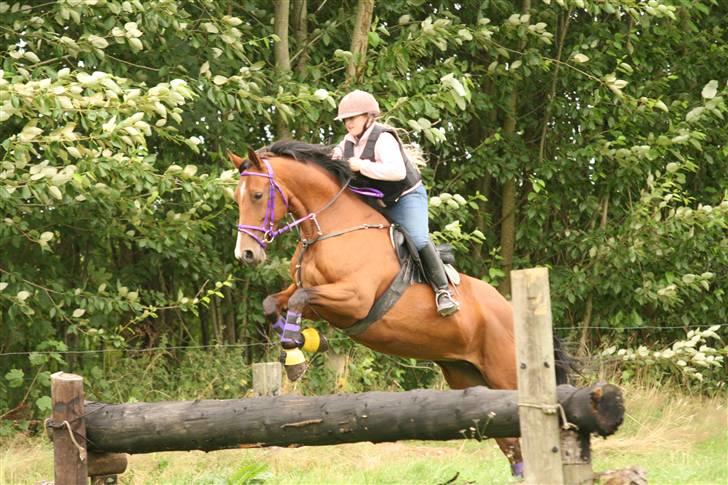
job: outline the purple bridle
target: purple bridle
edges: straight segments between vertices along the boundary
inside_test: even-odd
[[[251,176],[267,177],[269,181],[269,198],[262,226],[246,225],[241,224],[237,225],[237,230],[251,237],[265,250],[268,244],[272,242],[276,237],[296,227],[306,221],[311,220],[316,225],[318,236],[323,234],[316,218],[316,214],[330,205],[336,200],[341,193],[341,191],[327,204],[322,208],[290,223],[276,230],[275,227],[275,195],[276,191],[280,194],[288,213],[289,207],[288,201],[280,185],[275,181],[273,170],[267,159],[262,159],[266,169],[267,173],[244,171],[240,171],[240,177]],[[342,188],[342,192],[347,187],[352,191],[361,195],[380,198],[384,195],[377,189],[349,187],[348,181]],[[256,231],[262,233],[262,238],[251,232]]]
[[[255,240],[263,249],[279,235],[291,229],[310,217],[308,216],[284,227],[277,230],[274,229],[275,221],[275,197],[276,191],[279,193],[288,211],[289,206],[288,201],[283,191],[275,180],[272,168],[267,159],[262,159],[268,173],[262,173],[247,171],[240,171],[240,177],[251,176],[259,176],[269,178],[269,196],[263,223],[263,226],[247,225],[239,224],[237,227],[239,232],[246,234]],[[262,238],[255,234],[253,230],[262,233]]]

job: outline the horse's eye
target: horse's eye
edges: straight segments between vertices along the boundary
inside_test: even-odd
[[[263,194],[262,192],[255,192],[253,195],[254,200],[260,200],[262,198]]]

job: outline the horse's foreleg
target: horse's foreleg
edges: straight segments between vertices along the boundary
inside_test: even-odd
[[[284,319],[281,312],[288,306],[288,302],[291,296],[296,290],[297,286],[293,284],[283,291],[267,296],[263,302],[263,311],[266,319],[271,325],[274,331],[280,336],[284,348],[304,347],[304,350],[313,352],[326,350],[325,348],[321,348],[321,344],[313,344],[316,339],[314,333],[318,334],[315,329],[305,329],[301,332],[299,326],[301,315],[289,312]],[[308,345],[306,343],[308,337]]]
[[[281,320],[281,343],[284,349],[281,358],[289,380],[294,381],[301,377],[306,368],[305,357],[300,349],[313,352],[325,351],[328,347],[325,337],[313,328],[307,328],[301,331],[300,324],[305,308],[312,304],[324,306],[330,311],[341,312],[351,308],[358,301],[356,287],[339,284],[329,284],[310,288],[297,288],[290,296],[285,320]]]
[[[279,318],[282,311],[288,304],[290,298],[297,288],[295,284],[291,284],[290,286],[280,292],[269,295],[263,300],[263,311],[267,321],[273,325]]]

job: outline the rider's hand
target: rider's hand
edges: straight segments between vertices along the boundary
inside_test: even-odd
[[[353,172],[359,172],[361,168],[362,163],[362,159],[361,159],[357,157],[352,157],[347,160],[349,161],[348,162],[350,167]]]

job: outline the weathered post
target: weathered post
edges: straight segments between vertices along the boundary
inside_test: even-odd
[[[281,393],[282,373],[282,365],[278,362],[267,362],[263,363],[254,363],[252,367],[253,381],[253,389],[255,394],[259,396],[276,396]]]
[[[521,443],[524,462],[524,476],[526,484],[564,484],[561,454],[559,418],[554,367],[554,356],[548,271],[545,267],[511,271],[512,297],[517,354],[518,384],[518,400],[521,434]]]
[[[50,425],[53,430],[55,485],[84,485],[88,483],[87,464],[86,432],[83,417],[84,408],[83,385],[83,380],[81,376],[60,372],[51,375],[52,413],[52,421]]]

